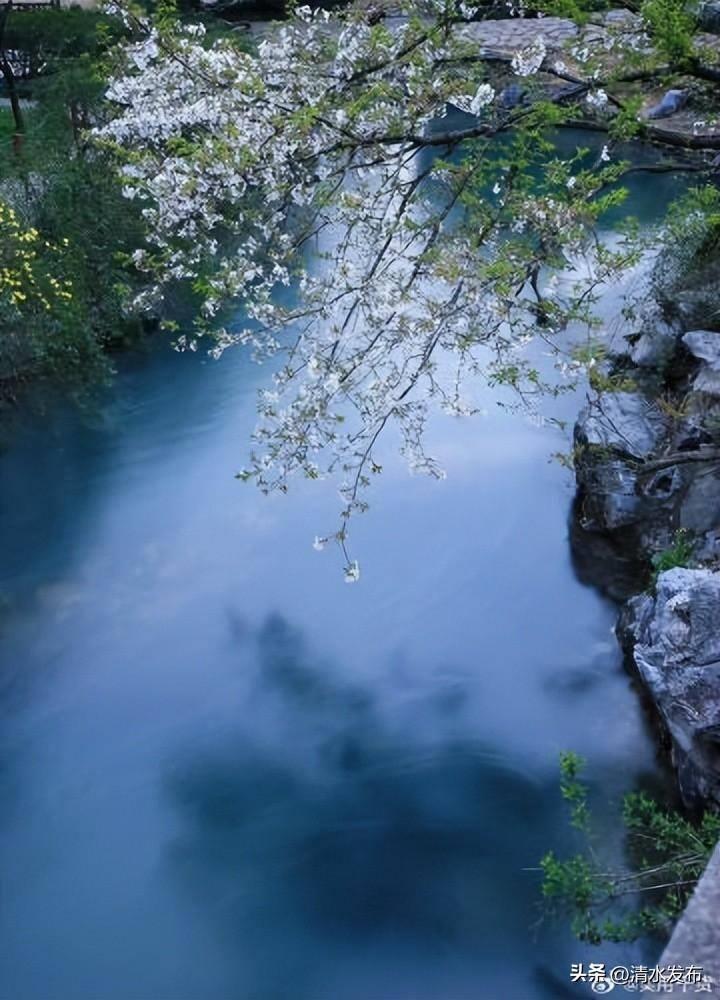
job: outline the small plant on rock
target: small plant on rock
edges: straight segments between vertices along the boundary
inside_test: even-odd
[[[667,548],[655,554],[652,558],[653,573],[651,578],[654,586],[659,575],[668,570],[679,567],[686,567],[691,563],[693,552],[693,545],[691,536],[687,529],[680,528],[675,533],[673,543]]]
[[[598,858],[592,843],[592,817],[587,798],[587,787],[580,779],[586,761],[574,752],[563,752],[560,757],[562,795],[570,807],[572,826],[584,836],[584,849],[570,858],[560,859],[551,851],[541,861],[543,876],[542,892],[549,909],[570,914],[574,934],[587,943],[632,940],[650,933],[667,935],[703,871],[720,836],[720,815],[710,810],[697,822],[661,805],[644,792],[632,793],[623,798],[622,819],[627,832],[628,856],[632,864],[625,870],[615,870]]]

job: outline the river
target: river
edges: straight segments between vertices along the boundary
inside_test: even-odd
[[[5,1000],[541,1000],[592,995],[587,984],[570,985],[570,962],[624,963],[657,957],[657,945],[582,947],[562,921],[541,920],[537,862],[546,851],[573,847],[557,782],[557,752],[570,748],[587,757],[600,828],[607,844],[618,842],[617,808],[622,792],[658,777],[655,751],[611,631],[616,610],[574,575],[567,538],[572,477],[548,456],[568,443],[557,430],[534,425],[487,402],[488,416],[466,421],[438,417],[429,434],[449,476],[441,483],[410,475],[389,449],[367,513],[354,525],[353,544],[362,566],[361,582],[348,587],[333,551],[314,552],[311,540],[334,524],[338,496],[327,483],[302,483],[288,495],[267,498],[232,477],[244,460],[254,420],[254,392],[267,376],[238,350],[216,362],[156,344],[152,351],[124,359],[116,382],[91,415],[61,407],[19,421],[0,460],[0,873],[0,996]],[[634,194],[642,213],[654,213],[673,186],[668,178],[639,179]],[[571,421],[582,399],[568,396],[559,405]]]

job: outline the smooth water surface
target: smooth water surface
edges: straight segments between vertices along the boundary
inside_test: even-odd
[[[558,431],[537,427],[488,403],[488,417],[465,422],[439,417],[431,428],[433,448],[449,472],[441,484],[409,475],[390,448],[367,515],[355,524],[353,543],[363,571],[359,584],[346,586],[335,552],[315,553],[311,540],[334,526],[338,500],[330,483],[300,484],[289,496],[265,498],[232,476],[244,461],[254,417],[254,391],[268,375],[237,351],[216,362],[159,348],[127,363],[93,419],[60,409],[19,429],[0,461],[0,750],[0,996],[5,1000],[538,1000],[591,995],[587,986],[569,986],[570,962],[631,960],[637,951],[608,947],[588,954],[562,922],[540,922],[537,864],[544,852],[573,846],[557,784],[557,752],[569,747],[587,756],[607,843],[617,841],[617,804],[622,792],[655,772],[654,752],[612,634],[615,609],[574,578],[567,539],[572,480],[548,455],[568,444]],[[563,411],[571,419],[581,400],[566,397]]]

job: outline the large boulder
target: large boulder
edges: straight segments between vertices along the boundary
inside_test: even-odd
[[[712,33],[720,33],[720,2],[717,0],[701,0],[697,7],[696,12],[698,27],[704,31]]]
[[[641,368],[662,371],[674,357],[677,347],[679,332],[676,324],[668,322],[661,317],[654,317],[652,322],[647,324],[640,332],[627,338],[631,345],[629,355],[633,364]]]
[[[598,400],[585,407],[579,417],[575,433],[576,443],[583,447],[599,448],[617,455],[643,460],[656,451],[667,431],[667,419],[655,402],[647,399],[640,392],[604,392]]]
[[[681,793],[686,804],[692,806],[711,800],[720,804],[720,627],[720,573],[702,569],[675,568],[658,575],[654,595],[642,594],[632,599],[625,605],[618,624],[618,633],[632,665],[650,693],[670,737],[674,764],[677,769]]]
[[[720,421],[720,400],[705,393],[689,393],[683,413],[668,417],[656,403],[637,392],[605,392],[582,410],[575,427],[575,467],[578,490],[573,516],[572,545],[575,562],[581,577],[617,599],[626,599],[647,577],[653,555],[672,546],[678,529],[687,531],[695,559],[717,563],[720,553],[720,456],[708,428]]]
[[[605,392],[582,410],[575,426],[576,475],[581,500],[578,510],[584,530],[611,534],[627,528],[649,530],[656,522],[664,525],[668,520],[666,507],[678,485],[670,476],[654,477],[640,486],[638,474],[642,462],[659,451],[668,433],[667,419],[658,406],[637,392]],[[639,545],[641,541],[633,536],[633,544]]]

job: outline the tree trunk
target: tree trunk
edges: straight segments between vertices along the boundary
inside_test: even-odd
[[[5,81],[8,90],[11,109],[15,125],[15,135],[13,141],[15,150],[18,151],[22,144],[22,140],[25,130],[25,123],[16,84],[16,78],[8,57],[4,44],[5,28],[12,9],[12,0],[10,0],[5,9],[0,20],[0,71]]]
[[[24,118],[17,90],[15,76],[5,51],[0,49],[0,70],[7,86],[8,90],[11,109],[15,125],[15,129],[16,139],[24,134],[25,130]]]

